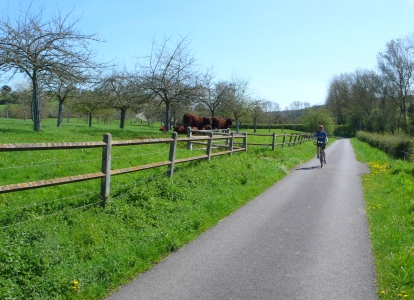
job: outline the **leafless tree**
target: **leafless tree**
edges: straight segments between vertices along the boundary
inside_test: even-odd
[[[410,118],[409,107],[413,105],[411,94],[411,86],[413,78],[414,64],[413,53],[414,55],[414,44],[410,44],[407,40],[399,39],[392,40],[386,44],[385,50],[379,53],[377,57],[378,65],[381,72],[387,80],[395,86],[398,92],[398,97],[394,98],[400,110],[400,114],[404,118],[403,131],[407,133],[409,132],[409,125],[411,122]]]
[[[100,88],[108,97],[108,106],[116,109],[120,111],[120,128],[123,129],[125,125],[125,121],[127,110],[135,111],[137,107],[144,102],[149,100],[149,95],[145,93],[139,78],[136,77],[125,69],[119,70],[114,69],[111,74],[102,81]]]
[[[31,113],[32,104],[30,83],[28,82],[23,82],[19,84],[18,84],[13,94],[13,98],[15,99],[16,103],[20,105],[22,107],[23,111],[23,117],[25,121],[28,118]]]
[[[251,106],[250,92],[249,87],[249,82],[247,79],[240,77],[234,74],[230,84],[225,101],[223,103],[221,113],[225,117],[229,117],[234,116],[236,123],[236,130],[239,131],[239,121],[240,117],[247,115]]]
[[[210,112],[210,115],[213,119],[216,115],[216,112],[220,110],[220,108],[226,100],[232,98],[233,86],[230,82],[222,80],[216,81],[213,74],[211,70],[208,70],[202,79],[202,84],[200,88],[201,92],[198,102],[200,104]]]
[[[63,106],[65,101],[72,98],[76,97],[80,94],[78,92],[80,88],[80,81],[73,78],[69,78],[67,79],[58,77],[57,74],[50,74],[49,76],[45,76],[45,80],[42,80],[43,84],[40,85],[41,89],[47,91],[50,97],[54,98],[58,100],[57,126],[57,127],[61,127],[63,118]]]
[[[86,91],[81,91],[80,96],[74,99],[70,105],[71,109],[74,111],[84,114],[88,116],[88,124],[90,128],[92,125],[92,120],[93,116],[98,114],[101,110],[106,108],[106,103],[107,95],[102,92],[103,91],[97,90],[93,91],[85,90]]]
[[[180,37],[177,41],[173,41],[172,37],[166,38],[160,43],[153,39],[152,51],[143,64],[138,61],[137,66],[145,88],[161,104],[165,104],[165,122],[168,132],[170,128],[171,114],[171,107],[178,103],[189,103],[198,98],[199,88],[197,72],[195,70],[196,64],[196,60],[189,48],[190,44],[190,40],[188,36]]]
[[[0,23],[0,74],[11,74],[9,78],[13,78],[16,73],[21,72],[31,80],[34,130],[41,131],[40,82],[49,75],[55,75],[61,79],[71,79],[78,74],[79,70],[94,69],[104,65],[94,62],[97,53],[89,48],[90,42],[101,42],[97,34],[84,34],[75,28],[80,20],[78,17],[71,20],[73,10],[66,14],[59,10],[52,17],[47,17],[44,5],[37,10],[32,8],[33,1],[26,7],[21,6],[19,18],[12,20],[7,13],[3,13]]]
[[[262,99],[253,99],[251,102],[251,114],[253,118],[254,124],[254,132],[258,131],[257,130],[257,122],[260,117],[264,116],[265,113],[270,106],[271,105],[270,102]]]

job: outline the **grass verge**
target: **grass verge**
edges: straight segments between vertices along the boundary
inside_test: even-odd
[[[414,165],[408,162],[391,158],[390,156],[381,151],[355,139],[351,139],[352,144],[358,160],[368,164],[371,172],[363,176],[364,196],[366,202],[367,216],[375,260],[377,279],[378,293],[382,299],[414,299],[414,177]]]

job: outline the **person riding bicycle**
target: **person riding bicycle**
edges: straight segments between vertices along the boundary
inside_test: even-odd
[[[316,132],[315,136],[317,140],[316,142],[317,150],[317,157],[319,160],[319,152],[321,147],[323,152],[325,158],[324,162],[326,165],[326,154],[324,150],[326,145],[327,143],[328,145],[328,139],[327,134],[324,130],[324,126],[322,125],[319,126],[319,130],[320,131]]]

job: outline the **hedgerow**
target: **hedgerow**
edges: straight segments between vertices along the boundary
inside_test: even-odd
[[[363,141],[367,143],[373,147],[377,148],[387,153],[395,158],[402,159],[410,161],[414,160],[413,151],[413,143],[414,139],[410,136],[399,134],[401,135],[397,135],[374,133],[370,133],[363,131],[358,131],[356,135],[357,139]]]

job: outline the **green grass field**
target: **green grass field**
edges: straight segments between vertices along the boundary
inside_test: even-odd
[[[236,153],[232,156],[213,157],[211,161],[199,161],[176,165],[174,179],[166,177],[166,168],[153,169],[114,177],[111,184],[111,201],[105,209],[100,206],[99,191],[100,181],[91,181],[0,195],[0,299],[100,299],[181,247],[284,177],[291,168],[314,157],[314,147],[311,142],[293,147],[279,148],[274,151],[264,147],[249,147],[248,153]],[[363,176],[364,194],[377,273],[378,293],[381,299],[413,298],[414,292],[414,258],[413,227],[414,223],[413,164],[392,159],[380,151],[354,139],[352,143],[358,159],[368,164],[372,172]],[[0,185],[95,172],[100,170],[100,148],[56,151],[0,152]],[[172,134],[158,131],[159,124],[151,127],[127,124],[124,130],[119,129],[117,124],[107,125],[93,123],[92,129],[83,121],[74,119],[57,129],[55,120],[43,120],[43,132],[34,132],[31,121],[0,119],[0,143],[23,143],[101,141],[104,133],[110,132],[115,140],[168,137]],[[161,145],[114,148],[114,168],[143,164],[151,160],[167,160],[168,145]],[[252,137],[249,141],[268,143],[271,137]],[[184,145],[179,152],[184,157],[188,152]],[[268,129],[258,131],[267,134]]]
[[[275,152],[262,147],[250,147],[248,153],[236,153],[232,156],[213,157],[211,161],[198,161],[177,165],[173,179],[166,177],[166,167],[113,177],[111,184],[111,201],[104,210],[100,205],[99,190],[100,181],[91,181],[12,193],[0,194],[0,299],[101,299],[122,284],[127,282],[172,252],[177,250],[286,175],[289,169],[313,156],[315,150],[311,142],[293,147],[277,148]],[[0,185],[32,181],[99,171],[101,153],[97,149],[21,152],[2,152],[0,163]],[[42,132],[34,132],[30,121],[0,119],[0,133],[2,143],[74,142],[83,141],[101,141],[104,133],[110,132],[115,140],[168,137],[172,134],[158,131],[159,125],[152,127],[131,125],[120,131],[117,124],[110,125],[94,124],[90,129],[85,122],[74,120],[57,129],[55,120],[44,120]],[[143,164],[149,161],[168,160],[168,144],[143,146],[119,147],[113,152],[114,168]],[[270,143],[272,137],[254,137],[259,142]],[[186,156],[189,151],[183,146],[177,155]],[[197,151],[205,150],[194,150],[191,156],[197,155]]]

